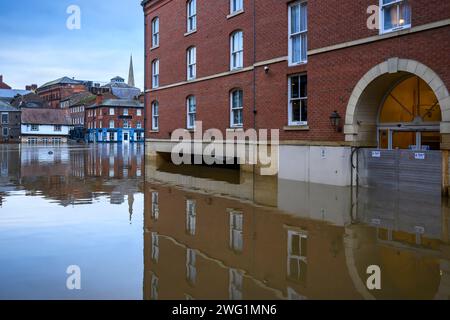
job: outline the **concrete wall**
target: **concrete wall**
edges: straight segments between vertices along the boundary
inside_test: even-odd
[[[287,145],[280,145],[279,168],[279,178],[283,179],[316,183],[340,186],[349,186],[351,183],[350,159],[351,151],[350,147],[293,146]]]

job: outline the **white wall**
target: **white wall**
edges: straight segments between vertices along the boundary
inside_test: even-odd
[[[54,125],[39,125],[39,130],[37,131],[31,131],[31,125],[23,124],[21,126],[21,132],[22,134],[33,135],[69,135],[69,127],[70,126],[66,125],[61,126],[61,131],[54,131]]]
[[[349,186],[351,181],[350,159],[351,151],[350,147],[331,147],[309,146],[302,146],[280,145],[279,168],[279,178],[282,179],[340,186]]]

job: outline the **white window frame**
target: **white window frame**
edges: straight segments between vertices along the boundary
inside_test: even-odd
[[[159,86],[159,59],[156,59],[152,61],[152,88],[158,88]]]
[[[390,0],[392,1],[384,5],[383,0],[379,0],[379,8],[380,8],[379,12],[380,16],[379,17],[380,27],[379,29],[381,34],[397,31],[399,30],[411,28],[412,24],[411,20],[412,12],[411,7],[406,0]],[[409,10],[410,19],[409,23],[408,23],[401,25],[396,26],[389,29],[385,29],[385,9],[390,7],[392,6],[396,6],[397,8],[397,17],[399,17],[400,13],[400,8],[401,4],[405,4],[409,6]]]
[[[233,128],[241,128],[243,127],[244,117],[243,113],[244,109],[244,103],[243,90],[241,89],[235,89],[230,92],[230,126]],[[234,101],[233,97],[234,93],[240,91],[241,93],[241,106],[235,107],[234,105]],[[237,112],[235,111],[240,111],[242,112],[241,123],[234,123],[234,112]]]
[[[244,7],[243,0],[230,0],[230,14],[232,14],[240,12],[244,10]]]
[[[242,30],[238,30],[234,32],[233,32],[230,37],[230,70],[236,70],[241,69],[243,68],[244,58],[244,37],[243,32]],[[235,46],[236,42],[237,39],[237,47]]]
[[[294,66],[306,63],[307,61],[308,39],[307,35],[308,31],[308,10],[307,1],[299,1],[289,5],[288,16],[288,66]],[[303,5],[307,6],[306,7],[306,16],[305,29],[300,31],[296,33],[291,33],[291,26],[292,8],[297,6],[301,7]],[[293,49],[293,39],[298,36],[300,37],[300,60],[294,62],[292,53]],[[306,48],[303,51],[302,44],[302,40],[301,42],[302,37],[305,37]],[[306,52],[304,57],[302,57],[302,51]],[[299,14],[301,20],[301,8]],[[301,26],[301,21],[300,24]]]
[[[129,114],[129,109],[128,108],[124,108],[123,111],[123,115],[128,116]]]
[[[229,244],[231,249],[236,252],[242,252],[243,250],[243,227],[244,217],[242,212],[234,210],[230,212],[230,219],[229,228],[230,236],[230,240]]]
[[[54,125],[54,132],[62,132],[62,125]]]
[[[159,219],[159,193],[157,192],[152,192],[152,196],[151,215],[152,219],[156,221]]]
[[[196,201],[192,199],[187,199],[186,202],[186,230],[189,235],[194,236],[195,236],[196,232],[196,219],[197,215],[196,208]]]
[[[187,129],[195,129],[196,113],[197,108],[196,97],[192,95],[186,99],[187,117],[187,121],[186,126],[187,124]],[[191,110],[190,106],[193,106],[193,109],[194,111]],[[192,119],[193,121],[190,120]]]
[[[152,242],[151,253],[151,257],[154,262],[158,262],[159,260],[159,236],[157,232],[152,232],[151,235]]]
[[[2,135],[5,137],[9,136],[9,128],[7,127],[3,127],[2,130]],[[6,135],[5,133],[6,131]]]
[[[30,131],[36,132],[39,131],[39,125],[35,124],[32,124],[31,127]]]
[[[109,108],[109,115],[114,116],[115,114],[115,109],[113,108]]]
[[[9,124],[9,113],[5,113],[7,112],[1,114],[1,123],[4,124]],[[6,116],[6,121],[4,121],[4,116]]]
[[[242,300],[243,280],[243,273],[239,270],[231,268],[229,270],[229,299],[232,300]]]
[[[157,101],[153,101],[151,106],[152,118],[152,130],[155,131],[159,130],[159,104]]]
[[[142,110],[141,109],[137,109],[136,112],[136,116],[142,116]]]
[[[187,49],[186,57],[187,65],[187,80],[192,80],[196,79],[196,47],[194,46]]]
[[[302,247],[301,242],[308,240],[308,234],[303,231],[292,230],[288,230],[288,234],[287,241],[288,239],[287,247],[288,251],[287,258],[287,277],[295,279],[299,279],[302,271],[300,267],[301,262],[307,264],[307,253],[301,252]],[[294,236],[298,237],[300,241],[299,244],[299,253],[297,254],[294,253],[292,247],[292,241]],[[291,260],[295,260],[298,266],[297,269],[297,274],[295,275],[292,274],[293,270],[291,270]]]
[[[156,48],[159,47],[159,17],[155,17],[152,21],[151,23],[152,31],[152,48]]]
[[[110,129],[114,129],[115,127],[115,121],[114,120],[110,120],[109,123],[109,127]]]
[[[197,270],[196,265],[197,255],[195,250],[188,248],[187,247],[186,254],[186,278],[189,283],[193,285],[196,283],[197,275]]]
[[[187,3],[187,9],[186,7],[187,13],[187,32],[192,32],[196,31],[197,27],[197,13],[196,0],[189,0]]]
[[[137,123],[136,121],[136,129],[142,129],[142,124],[139,120]]]
[[[130,122],[127,120],[123,120],[123,128],[126,129],[130,129],[131,127]]]
[[[152,274],[151,281],[151,300],[158,300],[159,278],[154,274]]]
[[[307,126],[308,124],[308,120],[306,117],[306,121],[293,121],[293,111],[292,102],[295,100],[305,100],[307,105],[306,108],[308,111],[308,92],[306,92],[306,97],[292,98],[292,78],[297,77],[301,78],[302,76],[306,77],[306,81],[308,81],[307,79],[307,75],[305,74],[297,74],[289,76],[288,81],[288,125],[291,126]],[[307,88],[306,91],[308,90]],[[308,118],[308,113],[307,116]],[[301,114],[300,117],[301,119]]]

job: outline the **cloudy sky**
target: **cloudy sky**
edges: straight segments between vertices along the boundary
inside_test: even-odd
[[[77,79],[105,82],[118,75],[127,79],[130,55],[132,53],[134,62],[136,86],[143,88],[144,42],[144,21],[142,8],[139,0],[0,0],[0,73],[4,78],[4,82],[16,89],[24,89],[25,85],[35,83],[39,85],[64,76],[73,77]],[[71,15],[66,12],[71,4],[80,7],[81,29],[69,30],[66,25]]]

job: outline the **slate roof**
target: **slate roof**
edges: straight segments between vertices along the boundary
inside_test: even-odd
[[[45,88],[48,87],[59,84],[83,84],[83,81],[76,80],[65,76],[65,77],[60,78],[46,83],[39,87],[39,89]]]
[[[63,100],[61,101],[68,101],[69,99],[69,106],[71,107],[80,105],[89,104],[95,102],[96,96],[96,95],[86,91],[87,92],[82,92],[74,94]]]
[[[118,107],[139,108],[144,108],[144,105],[137,100],[121,99],[107,99],[103,101],[101,105],[94,104],[88,107],[89,108],[94,108],[99,106],[112,107]]]
[[[38,108],[23,108],[21,115],[21,120],[23,124],[30,124],[53,125],[70,125],[70,120],[68,115],[67,110],[60,109]]]
[[[7,89],[0,89],[0,98],[12,99],[17,95],[25,95],[31,93],[31,91],[25,90]]]
[[[15,108],[8,103],[0,100],[0,112],[19,112],[21,111],[16,108]]]
[[[10,104],[17,108],[43,108],[48,107],[48,103],[47,102],[43,100],[43,98],[38,95],[34,93],[30,93],[28,94],[15,96],[11,101]]]

